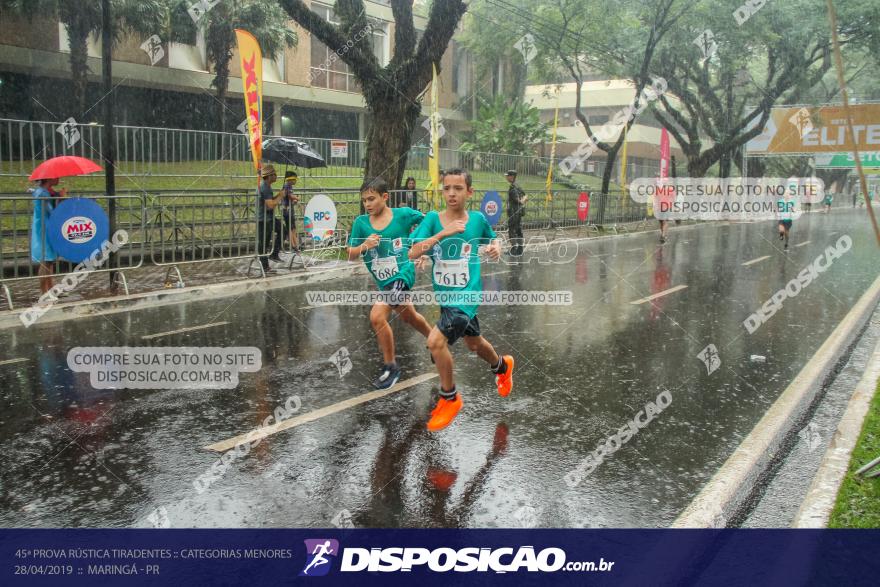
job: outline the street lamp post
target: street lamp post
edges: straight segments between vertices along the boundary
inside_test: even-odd
[[[103,129],[103,154],[105,173],[105,195],[110,196],[108,204],[109,232],[112,237],[116,229],[115,179],[114,126],[114,100],[112,84],[112,46],[113,42],[111,0],[102,0],[102,72],[104,96],[103,105],[104,114]],[[117,264],[116,253],[111,253],[109,260],[109,265],[112,269]],[[111,287],[114,284],[115,272],[111,270],[109,274]]]

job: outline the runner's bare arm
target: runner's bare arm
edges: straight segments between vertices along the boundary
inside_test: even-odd
[[[349,261],[353,261],[355,260],[368,250],[378,246],[380,238],[378,234],[374,233],[365,239],[364,242],[357,246],[347,248]]]
[[[464,231],[466,222],[462,221],[454,221],[449,227],[445,228],[433,236],[414,244],[411,248],[408,255],[411,260],[415,260],[428,252],[435,244],[439,243],[442,239]]]
[[[499,259],[501,255],[501,243],[499,239],[493,239],[490,243],[486,248],[485,251],[489,258],[494,261]]]

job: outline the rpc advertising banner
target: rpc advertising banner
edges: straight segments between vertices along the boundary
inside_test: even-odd
[[[27,585],[421,585],[714,585],[722,586],[841,585],[876,585],[880,570],[880,530],[586,530],[564,529],[505,530],[391,529],[352,530],[300,529],[226,530],[106,530],[0,530],[4,584]]]

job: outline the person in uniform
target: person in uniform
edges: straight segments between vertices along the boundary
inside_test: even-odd
[[[524,213],[524,207],[528,197],[522,189],[516,184],[517,172],[514,170],[509,170],[504,176],[509,183],[507,215],[508,213],[508,229],[511,246],[510,254],[514,256],[520,256],[523,252],[523,246],[522,217]]]

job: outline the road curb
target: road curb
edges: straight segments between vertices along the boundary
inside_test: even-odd
[[[834,366],[856,337],[872,314],[880,299],[880,277],[878,277],[765,414],[754,428],[689,505],[672,524],[672,528],[709,528],[723,526],[737,514],[745,504],[760,477],[768,470],[778,452],[811,405]]]
[[[792,528],[826,528],[835,503],[838,491],[847,473],[852,453],[857,443],[880,377],[880,342],[878,342],[862,377],[856,386],[845,412],[820,464],[819,468],[801,505],[791,525]]]

